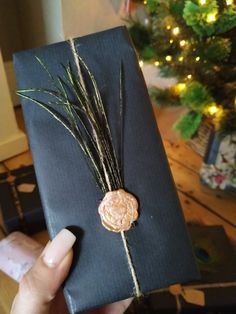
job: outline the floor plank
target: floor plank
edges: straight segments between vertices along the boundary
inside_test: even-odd
[[[224,192],[211,190],[211,189],[204,186],[200,183],[199,176],[198,174],[175,161],[171,159],[169,159],[170,166],[174,179],[177,189],[206,208],[214,213],[219,217],[221,217],[232,225],[236,226],[236,206],[235,197]]]
[[[182,141],[178,141],[174,143],[165,140],[164,142],[163,142],[166,153],[170,159],[176,161],[186,167],[196,172],[198,174],[202,163],[202,157],[196,153],[186,144]]]
[[[0,173],[3,173],[7,170],[3,163],[1,161],[0,166]]]
[[[219,225],[223,226],[226,233],[231,240],[236,241],[236,228],[224,221],[220,218],[193,200],[191,199],[180,191],[178,193],[180,201],[182,206],[185,219],[188,222],[192,222],[197,224],[210,225]]]
[[[18,168],[22,166],[27,166],[32,164],[33,163],[32,158],[31,152],[29,151],[28,151],[24,153],[16,156],[7,160],[4,161],[4,164],[9,170]]]
[[[1,314],[9,314],[9,311],[15,295],[16,295],[18,287],[18,285],[16,282],[0,271],[0,279],[1,277],[0,284],[0,306]]]

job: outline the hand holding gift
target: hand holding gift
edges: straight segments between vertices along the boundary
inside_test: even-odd
[[[31,314],[68,313],[66,305],[60,289],[61,285],[67,276],[69,272],[73,256],[72,247],[76,239],[72,233],[66,229],[64,229],[57,234],[53,241],[48,243],[44,250],[31,269],[23,278],[20,283],[19,291],[15,299],[12,307],[11,314]],[[109,313],[111,312],[119,314],[123,313],[129,305],[132,299],[128,299],[113,304],[107,305],[102,308],[92,311],[86,312],[87,314],[92,313]],[[62,247],[61,243],[65,243]]]

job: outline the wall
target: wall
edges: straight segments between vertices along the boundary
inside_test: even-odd
[[[19,30],[19,26],[18,13],[17,8],[15,4],[15,0],[1,0],[0,3],[0,47],[2,52],[2,56],[4,61],[11,60],[13,51],[17,51],[22,49],[22,42],[21,33]]]
[[[15,105],[19,103],[19,100],[15,93],[16,85],[14,71],[12,61],[12,54],[16,51],[28,49],[62,41],[71,37],[81,36],[98,31],[124,24],[119,15],[124,0],[0,0],[0,46],[2,51],[6,73],[8,81],[11,97]]]
[[[40,46],[45,44],[46,38],[44,26],[43,14],[42,5],[42,0],[22,0],[18,1],[16,0],[15,2],[18,12],[19,23],[22,36],[23,49],[28,49]]]
[[[100,31],[120,25],[124,23],[115,12],[119,12],[120,2],[123,1],[113,0],[88,0],[84,1],[78,0],[61,0],[62,4],[63,27],[64,29],[65,38],[81,36],[95,32]]]

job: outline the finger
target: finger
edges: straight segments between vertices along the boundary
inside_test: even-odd
[[[130,299],[127,299],[110,304],[107,305],[102,308],[101,311],[102,314],[123,314],[132,302],[133,298],[128,298]]]
[[[133,300],[133,298],[130,298],[110,304],[108,304],[100,308],[83,312],[83,314],[123,314],[129,306]]]
[[[48,244],[43,252],[29,272],[24,276],[20,283],[18,293],[13,304],[11,314],[48,314],[52,300],[54,299],[57,292],[68,274],[72,261],[73,254],[71,249],[76,239],[74,235],[68,229],[63,229],[53,240],[53,241]]]

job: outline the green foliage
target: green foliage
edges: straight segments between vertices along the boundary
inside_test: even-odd
[[[142,50],[149,46],[151,43],[150,39],[149,30],[144,26],[137,21],[133,20],[132,21],[132,25],[129,29],[130,34],[132,38],[133,42],[135,46],[138,50]]]
[[[192,138],[197,131],[200,125],[202,120],[202,116],[201,114],[194,111],[190,111],[180,117],[180,119],[175,123],[174,128],[175,130],[179,132],[181,137],[185,140],[188,140]]]
[[[144,30],[143,35],[139,37],[139,42],[136,46],[142,59],[153,62],[158,59],[160,74],[163,77],[176,77],[178,81],[187,85],[185,90],[183,90],[179,96],[175,94],[175,89],[160,90],[152,91],[151,95],[158,105],[183,105],[199,114],[208,115],[208,106],[214,104],[221,107],[227,114],[222,116],[222,125],[219,119],[218,124],[227,130],[227,119],[228,119],[231,131],[233,127],[230,114],[228,114],[228,109],[231,113],[234,106],[236,91],[236,39],[235,35],[236,27],[236,4],[227,5],[226,0],[206,0],[204,5],[200,0],[147,0],[146,10],[149,15],[149,22],[148,27],[143,25]],[[131,24],[139,33],[140,25]],[[178,27],[179,32],[176,35],[173,30]],[[185,44],[181,45],[184,39]],[[165,58],[170,55],[172,58]]]
[[[167,5],[168,1],[169,0],[164,1],[166,0],[147,0],[147,7],[150,13],[156,13],[157,10],[159,5],[162,4]]]
[[[172,3],[170,5],[170,12],[175,15],[176,14],[178,16],[182,16],[184,7],[184,1],[172,1]]]
[[[184,89],[180,95],[180,97],[182,105],[186,106],[198,112],[203,112],[204,107],[212,103],[214,100],[208,91],[207,88],[200,83],[196,81],[193,81]]]
[[[167,78],[170,77],[174,77],[176,74],[175,69],[167,65],[163,64],[159,67],[160,69],[160,76],[163,77]]]
[[[207,5],[200,5],[196,4],[192,1],[188,0],[187,2],[186,0],[185,6],[183,12],[183,17],[185,20],[187,25],[191,26],[194,31],[201,37],[213,35],[215,31],[215,23],[210,21],[209,18],[210,15],[216,16],[218,13],[218,5],[216,0],[212,0],[207,2]]]
[[[180,106],[181,104],[178,96],[173,94],[170,89],[160,89],[155,87],[151,87],[150,89],[149,87],[149,94],[154,101],[157,106]]]
[[[155,50],[153,47],[149,46],[145,47],[142,51],[141,49],[140,55],[143,60],[145,60],[145,61],[154,59],[156,55]]]
[[[204,49],[203,52],[204,57],[212,61],[220,61],[227,60],[230,54],[231,50],[231,41],[227,38],[216,37],[212,37],[207,40],[207,44]]]
[[[147,0],[147,6],[149,10],[150,13],[154,13],[156,11],[157,7],[157,1],[155,0]]]
[[[223,13],[219,18],[217,21],[216,26],[216,34],[222,34],[231,30],[236,27],[236,6],[231,6],[233,7],[226,8],[223,12]]]

